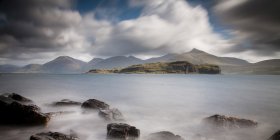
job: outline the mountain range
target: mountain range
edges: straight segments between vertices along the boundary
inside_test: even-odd
[[[0,65],[0,72],[3,73],[59,73],[57,74],[66,73],[84,73],[92,69],[107,69],[122,68],[137,64],[141,64],[157,62],[166,62],[183,61],[187,61],[194,64],[214,64],[220,66],[223,74],[280,74],[280,59],[267,60],[255,63],[250,63],[246,60],[230,57],[219,57],[205,52],[197,49],[194,49],[189,52],[184,53],[180,54],[167,54],[163,56],[159,57],[152,58],[145,60],[140,59],[133,56],[116,56],[105,59],[99,58],[94,58],[90,61],[86,62],[67,56],[61,56],[55,59],[44,64],[30,64],[23,67],[16,66],[12,65]]]

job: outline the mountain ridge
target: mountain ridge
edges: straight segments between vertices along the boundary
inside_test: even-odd
[[[200,64],[211,64],[218,65],[222,68],[222,73],[228,74],[243,73],[250,73],[254,74],[254,71],[257,71],[262,74],[270,73],[270,71],[274,71],[271,73],[279,73],[276,71],[280,71],[280,69],[276,66],[280,64],[280,59],[276,59],[266,60],[255,63],[250,63],[247,61],[242,59],[231,57],[220,57],[195,48],[191,50],[191,51],[179,54],[174,53],[170,53],[165,55],[144,60],[133,56],[115,56],[104,59],[102,58],[94,58],[88,62],[86,62],[73,58],[69,56],[60,56],[46,63],[42,64],[30,64],[23,67],[13,67],[13,69],[9,71],[5,70],[1,70],[1,64],[0,67],[0,72],[32,73],[82,73],[86,72],[91,69],[110,69],[127,67],[132,65],[149,63],[160,62],[188,61],[188,62],[199,65]]]

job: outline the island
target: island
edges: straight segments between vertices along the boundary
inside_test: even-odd
[[[88,72],[89,73],[93,73],[106,74],[115,73],[134,74],[220,74],[221,70],[219,66],[217,65],[209,64],[205,64],[197,65],[190,63],[187,61],[177,61],[173,62],[163,62],[151,63],[132,65],[124,68],[106,69],[93,69]]]

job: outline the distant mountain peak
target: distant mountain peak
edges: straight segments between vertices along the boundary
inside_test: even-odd
[[[42,70],[48,73],[78,73],[83,71],[83,69],[87,63],[83,61],[73,58],[69,56],[59,56],[53,60],[46,63],[42,65]]]
[[[78,59],[73,58],[69,56],[60,56],[56,58],[51,61],[50,61],[44,64],[50,64],[59,63],[63,64],[64,62],[64,64],[69,63],[67,64],[72,63],[76,63],[83,64],[87,63],[83,61]]]
[[[194,48],[188,53],[206,53],[204,51]]]
[[[131,55],[129,55],[128,58],[137,58],[135,56]]]
[[[75,59],[69,56],[60,56],[55,59],[57,60],[62,60]]]
[[[91,68],[95,65],[104,60],[105,59],[99,58],[94,58],[88,62],[88,66],[87,67]]]

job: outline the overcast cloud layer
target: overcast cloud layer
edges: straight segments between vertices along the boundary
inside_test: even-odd
[[[270,58],[274,57],[279,58],[280,44],[280,1],[278,0],[218,0],[217,4],[214,8],[216,14],[224,24],[232,28],[229,32],[234,36],[231,40],[236,46],[231,48],[227,51],[233,53],[242,55],[246,54],[250,57],[249,53],[253,54],[253,56],[266,58]]]
[[[182,53],[195,48],[218,55],[239,57],[255,61],[267,58],[279,58],[280,31],[279,14],[271,8],[278,9],[272,5],[268,5],[272,7],[261,12],[257,9],[263,6],[262,0],[238,0],[219,1],[214,10],[224,23],[233,27],[229,32],[234,37],[226,39],[218,33],[214,32],[210,23],[207,11],[200,6],[192,7],[186,1],[180,0],[130,0],[130,6],[144,6],[143,10],[140,16],[135,19],[125,20],[117,22],[113,22],[107,19],[96,19],[94,11],[81,15],[74,7],[75,1],[63,0],[2,0],[0,6],[0,59],[2,64],[7,63],[21,64],[30,63],[42,63],[61,55],[67,55],[84,60],[88,60],[94,57],[107,57],[119,55],[134,55],[144,57],[163,55],[167,53]],[[278,4],[280,3],[272,0],[267,0],[268,2]]]

